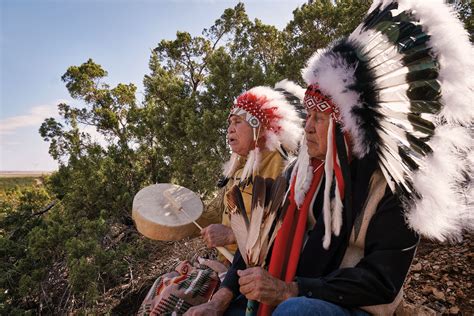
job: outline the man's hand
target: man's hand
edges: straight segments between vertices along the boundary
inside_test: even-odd
[[[221,288],[215,293],[210,301],[206,303],[196,306],[190,308],[183,316],[208,316],[206,315],[214,316],[218,316],[223,315],[232,300],[233,296],[232,292],[226,288]]]
[[[272,276],[265,270],[259,267],[255,267],[253,268],[249,268],[245,270],[238,270],[237,273],[239,277],[240,292],[249,300],[254,300],[271,306],[275,306],[287,299],[298,295],[298,288],[296,282],[287,283]]]
[[[208,247],[215,247],[228,245],[233,244],[236,242],[234,234],[231,228],[221,224],[212,224],[201,230],[201,235],[205,242]]]

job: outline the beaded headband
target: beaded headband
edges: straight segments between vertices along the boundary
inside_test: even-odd
[[[340,121],[340,112],[338,108],[332,101],[329,97],[322,93],[318,85],[314,84],[309,85],[305,93],[304,104],[307,110],[314,110],[319,112],[323,112],[332,114],[335,120],[338,122]]]

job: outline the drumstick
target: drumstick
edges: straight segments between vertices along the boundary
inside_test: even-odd
[[[163,194],[166,199],[171,203],[176,210],[180,211],[190,220],[201,230],[204,229],[194,220],[193,220],[180,204],[180,203],[173,198],[168,189],[167,191],[163,191]],[[233,261],[233,256],[226,248],[222,247],[216,247],[217,250],[228,260],[232,263]]]

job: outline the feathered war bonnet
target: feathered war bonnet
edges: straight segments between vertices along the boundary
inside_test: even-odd
[[[238,115],[243,117],[253,130],[254,148],[249,153],[240,178],[240,182],[244,182],[259,172],[261,156],[261,151],[265,149],[272,151],[279,151],[286,159],[288,154],[295,153],[298,148],[303,132],[302,121],[296,107],[301,107],[301,100],[304,94],[304,90],[292,82],[287,80],[277,83],[276,89],[263,86],[254,87],[238,96],[231,108],[229,115]],[[239,165],[240,156],[236,153],[232,153],[230,160],[225,164],[223,173],[226,178],[231,178]],[[263,145],[258,140],[262,138],[264,139]]]
[[[359,159],[372,155],[376,156],[380,167],[391,189],[401,197],[408,225],[417,232],[431,239],[444,240],[459,240],[463,230],[472,230],[474,223],[472,212],[472,199],[473,131],[474,69],[473,50],[466,32],[451,8],[440,1],[375,1],[364,20],[349,37],[335,42],[326,49],[318,50],[308,61],[301,73],[308,86],[305,98],[305,107],[331,113],[331,125],[328,135],[328,150],[325,162],[326,181],[325,190],[335,190],[331,195],[342,196],[341,183],[332,184],[333,174],[336,182],[345,181],[345,176],[337,178],[338,168],[344,167],[340,160],[341,153],[350,148],[348,153]],[[297,203],[303,199],[311,179],[309,158],[302,147],[297,163],[296,176],[296,190],[301,192],[294,197]],[[337,207],[329,211],[329,191],[325,193],[324,211],[332,212],[324,226],[332,226],[332,233],[338,234]],[[330,237],[326,231],[323,244],[327,248]],[[333,142],[338,137],[346,142]]]

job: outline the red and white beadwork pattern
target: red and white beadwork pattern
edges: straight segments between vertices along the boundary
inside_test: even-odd
[[[315,110],[321,112],[325,112],[333,114],[334,119],[339,122],[340,118],[340,112],[337,106],[333,103],[331,99],[322,93],[317,85],[309,85],[305,93],[304,102],[305,107],[309,110]]]
[[[250,114],[252,116],[248,120],[250,125],[254,127],[259,125],[249,121],[255,118],[259,121],[258,122],[267,128],[276,132],[282,127],[278,125],[278,120],[282,117],[277,114],[276,115],[277,107],[273,106],[267,107],[266,106],[269,100],[264,96],[258,96],[250,92],[248,92],[239,96],[236,101],[233,105],[231,109],[231,113],[235,113],[234,109],[237,108],[241,109]]]

